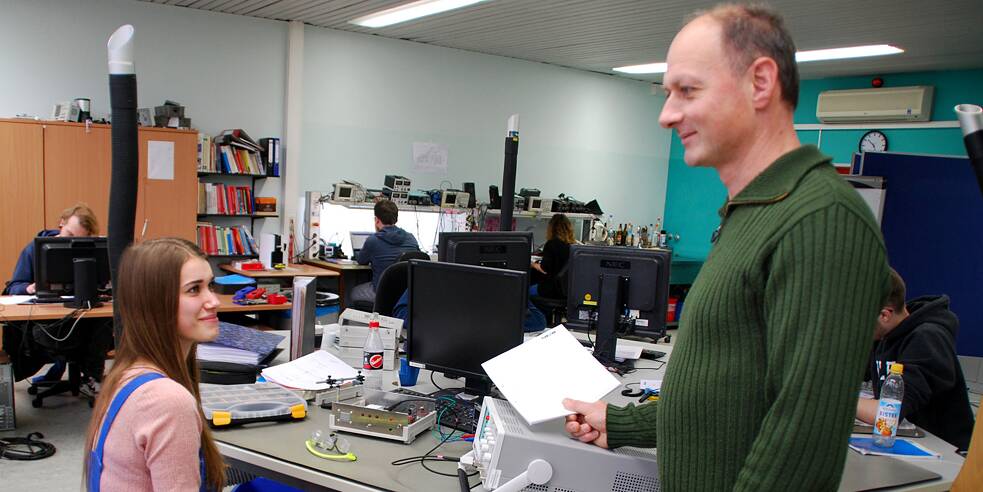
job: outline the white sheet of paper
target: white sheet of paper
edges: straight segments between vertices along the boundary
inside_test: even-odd
[[[174,142],[166,141],[151,141],[148,141],[148,178],[160,180],[174,180]]]
[[[435,143],[423,142],[414,142],[412,147],[414,171],[423,173],[440,174],[446,174],[448,167],[448,149],[447,145]]]
[[[629,359],[634,360],[640,358],[643,349],[642,346],[628,343],[624,343],[620,340],[616,340],[615,359]]]
[[[32,295],[13,295],[11,296],[6,296],[0,297],[0,305],[13,305],[20,304],[36,297]]]
[[[586,350],[563,325],[559,325],[538,336],[482,364],[485,371],[503,394],[530,425],[572,414],[562,406],[562,399],[569,398],[592,402],[600,399],[619,386],[618,380]]]
[[[270,367],[263,370],[262,375],[268,380],[289,388],[308,390],[319,390],[328,389],[328,385],[320,382],[330,377],[337,379],[353,378],[357,376],[357,371],[333,354],[322,350],[318,350],[309,354],[290,362]]]

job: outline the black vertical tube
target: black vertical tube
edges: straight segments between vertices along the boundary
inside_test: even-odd
[[[511,231],[512,227],[517,161],[518,143],[519,139],[517,131],[511,132],[505,141],[505,155],[503,181],[501,203],[501,216],[500,231]]]
[[[133,239],[138,183],[137,81],[132,69],[132,40],[133,30],[131,26],[122,26],[110,40],[110,70],[109,81],[112,122],[111,135],[112,169],[109,203],[108,238],[110,264],[113,292],[117,293],[119,259]],[[120,341],[123,328],[120,322],[118,304],[114,302],[114,332],[116,343]],[[123,52],[125,56],[119,59],[115,53]]]
[[[981,193],[983,193],[983,109],[979,106],[967,104],[961,104],[954,108],[958,116],[964,137],[964,142],[970,162],[972,168],[976,176]]]

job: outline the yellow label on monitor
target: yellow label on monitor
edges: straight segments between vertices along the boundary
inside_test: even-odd
[[[587,301],[591,301],[592,299],[592,297],[590,293],[586,293],[584,296],[584,300]]]
[[[231,413],[222,411],[213,411],[212,416],[212,421],[214,425],[219,426],[227,425],[231,423]]]

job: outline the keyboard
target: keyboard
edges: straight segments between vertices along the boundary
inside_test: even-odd
[[[469,401],[456,396],[462,388],[450,388],[437,391],[429,394],[425,394],[404,388],[397,388],[392,392],[412,396],[423,397],[435,399],[437,403],[436,408],[441,417],[438,423],[442,426],[466,433],[474,433],[477,428],[477,422],[480,412],[480,400]]]

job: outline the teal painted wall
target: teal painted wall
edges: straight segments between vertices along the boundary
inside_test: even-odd
[[[669,156],[668,187],[666,195],[666,229],[674,234],[679,234],[680,240],[674,244],[677,256],[705,258],[711,246],[709,239],[713,231],[719,224],[717,211],[726,199],[726,191],[714,170],[689,168],[683,161],[683,148],[677,136],[673,133]],[[983,104],[983,69],[939,72],[924,72],[884,75],[885,86],[931,85],[935,87],[932,120],[937,121],[956,120],[952,108],[959,103]],[[954,155],[966,155],[959,128],[905,129],[883,130],[888,139],[888,151]],[[801,82],[799,105],[794,116],[795,124],[819,124],[815,116],[818,94],[824,90],[866,88],[870,87],[870,76],[805,80]],[[835,163],[846,163],[850,161],[865,130],[823,130],[820,139],[820,131],[798,131],[802,143],[819,144],[822,151],[832,156]]]

